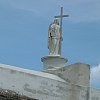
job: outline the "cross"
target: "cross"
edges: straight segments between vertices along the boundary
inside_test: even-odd
[[[61,15],[57,16],[54,17],[56,18],[60,18],[60,22],[61,34],[62,36],[62,23],[63,17],[69,17],[69,15],[63,15],[63,7],[61,7]]]

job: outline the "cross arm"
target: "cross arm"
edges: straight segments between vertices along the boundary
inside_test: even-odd
[[[53,16],[56,18],[60,18],[61,16],[60,15],[58,16]],[[69,17],[69,15],[63,15],[62,17]]]

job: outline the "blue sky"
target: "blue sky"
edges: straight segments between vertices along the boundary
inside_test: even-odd
[[[65,14],[69,14],[71,16],[68,18],[64,18],[63,23],[63,37],[62,52],[62,56],[68,58],[69,62],[66,64],[73,64],[71,63],[81,62],[86,63],[91,65],[91,84],[93,87],[100,88],[100,80],[99,76],[100,70],[100,22],[100,0],[0,0],[0,63],[7,64],[24,68],[37,70],[41,70],[43,65],[42,66],[41,57],[48,55],[47,42],[48,31],[48,27],[51,22],[53,22],[53,17],[56,15],[60,14],[60,7],[63,6],[64,8],[64,12]]]

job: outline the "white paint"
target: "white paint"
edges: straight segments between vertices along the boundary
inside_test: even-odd
[[[43,68],[45,71],[50,70],[54,70],[64,67],[67,61],[67,59],[60,56],[55,56],[57,55],[54,56],[50,55],[45,57],[44,57],[41,59],[43,63]]]
[[[90,88],[83,86],[85,87],[81,86],[75,85],[67,82],[55,75],[50,74],[41,72],[33,71],[24,69],[1,64],[0,67],[0,88],[11,90],[20,94],[33,98],[41,100],[87,100],[88,96],[88,89]],[[95,91],[96,97],[98,97],[99,98],[100,92],[99,90],[97,94],[97,91],[92,90],[93,92],[92,91],[93,95]],[[100,99],[94,99],[95,100],[100,100]],[[94,100],[93,99],[89,99],[92,100]]]
[[[24,73],[29,74],[34,74],[32,75],[36,74],[35,75],[47,78],[53,79],[59,81],[65,82],[66,81],[62,79],[55,75],[47,73],[35,71],[33,70],[25,69],[13,66],[10,65],[0,64],[0,68],[8,69],[9,70],[13,70]]]

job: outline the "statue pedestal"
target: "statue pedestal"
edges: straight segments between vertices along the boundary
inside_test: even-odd
[[[43,70],[45,71],[50,70],[54,70],[64,67],[66,62],[69,61],[67,59],[62,57],[58,55],[57,56],[55,55],[56,56],[52,55],[54,56],[50,55],[48,56],[44,56],[46,57],[41,58],[41,60],[43,63]]]

